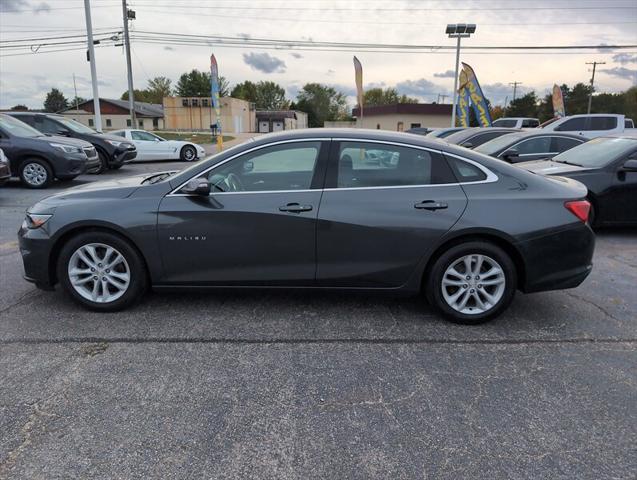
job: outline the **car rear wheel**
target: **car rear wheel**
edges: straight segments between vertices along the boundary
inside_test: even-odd
[[[453,322],[465,324],[479,324],[495,318],[506,309],[514,297],[517,281],[515,266],[507,253],[497,246],[487,242],[475,241],[454,246],[442,254],[435,262],[427,279],[426,292],[429,302],[447,318]]]
[[[192,162],[192,161],[196,160],[197,156],[197,154],[196,150],[193,146],[189,145],[187,145],[181,148],[180,157],[182,161]]]
[[[27,187],[35,189],[40,189],[48,187],[51,183],[53,179],[53,173],[50,167],[46,161],[38,159],[28,159],[21,164],[19,172],[21,180]]]
[[[60,253],[57,269],[58,278],[67,293],[77,302],[87,308],[97,311],[115,311],[123,309],[135,303],[143,294],[147,287],[147,278],[144,263],[139,254],[128,242],[116,235],[105,232],[87,232],[78,235],[65,244]]]

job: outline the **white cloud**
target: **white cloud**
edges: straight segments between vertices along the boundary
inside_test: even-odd
[[[248,65],[253,69],[267,74],[274,73],[284,73],[286,70],[286,65],[284,61],[267,53],[244,53],[243,56],[244,63]]]

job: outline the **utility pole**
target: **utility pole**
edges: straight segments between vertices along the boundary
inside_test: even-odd
[[[522,82],[514,81],[515,82],[511,82],[508,84],[513,86],[513,91],[512,102],[514,102],[516,98],[516,96],[517,86],[522,84]]]
[[[136,121],[134,99],[134,93],[132,73],[132,66],[130,48],[130,44],[128,24],[128,19],[135,19],[135,12],[131,10],[129,11],[127,7],[127,0],[122,0],[124,31],[124,41],[126,56],[128,80],[129,102],[129,107],[131,123],[131,128],[136,128]]]
[[[593,62],[586,62],[586,65],[593,65],[592,74],[592,76],[590,82],[590,88],[589,99],[588,103],[587,114],[591,113],[592,100],[592,96],[594,89],[594,82],[596,67],[598,65],[603,65],[607,62],[599,62],[595,61]]]
[[[98,132],[102,132],[102,127],[100,109],[99,98],[95,60],[94,47],[92,31],[92,26],[90,6],[90,0],[84,0],[88,47],[88,54],[90,63],[92,87],[94,107],[94,111],[95,127]]]
[[[78,98],[77,91],[75,75],[75,73],[73,73],[73,79],[75,98],[75,107],[77,111],[79,108]]]
[[[445,99],[449,96],[445,94],[438,94],[438,98],[437,103],[443,104],[445,103]]]

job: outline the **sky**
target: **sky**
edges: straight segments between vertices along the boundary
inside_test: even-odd
[[[637,0],[199,0],[128,0],[129,7],[136,12],[136,19],[131,22],[133,75],[135,88],[145,89],[148,79],[162,75],[176,82],[180,74],[193,69],[208,70],[210,53],[215,53],[221,74],[233,85],[246,80],[269,80],[282,84],[291,100],[306,82],[327,83],[346,94],[351,107],[356,102],[352,58],[355,54],[363,64],[365,87],[396,87],[399,92],[430,103],[441,99],[450,104],[454,78],[455,51],[431,48],[421,52],[363,52],[352,48],[342,51],[317,51],[297,48],[261,48],[250,45],[175,45],[164,42],[147,43],[138,38],[145,32],[227,36],[250,40],[258,38],[298,41],[454,46],[456,41],[444,35],[446,23],[477,23],[476,34],[462,41],[462,46],[632,45],[637,45]],[[83,47],[44,47],[47,40],[34,40],[20,49],[6,49],[11,40],[85,34],[85,16],[83,0],[0,0],[0,47],[0,89],[0,109],[23,103],[32,108],[41,108],[47,91],[56,86],[70,99],[74,96],[73,74],[79,97],[91,98],[90,69]],[[585,62],[600,61],[606,64],[598,66],[594,84],[600,92],[619,92],[637,84],[637,47],[615,51],[599,50],[546,52],[461,51],[461,60],[473,66],[487,98],[499,105],[512,98],[512,81],[522,82],[517,91],[518,96],[532,90],[544,97],[555,83],[571,85],[591,80],[590,66]],[[95,53],[100,97],[118,99],[127,88],[125,55],[122,47],[106,41]],[[122,28],[122,0],[90,0],[95,38],[103,40]],[[53,52],[48,49],[77,48],[77,50]]]

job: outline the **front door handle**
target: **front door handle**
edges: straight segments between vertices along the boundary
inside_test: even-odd
[[[421,202],[414,205],[414,208],[419,209],[423,209],[431,211],[439,210],[448,208],[448,204],[443,202],[439,202],[432,200],[427,200],[422,202]]]
[[[279,211],[284,212],[299,213],[309,211],[311,211],[313,207],[310,205],[301,205],[298,203],[290,203],[286,205],[279,207]]]

